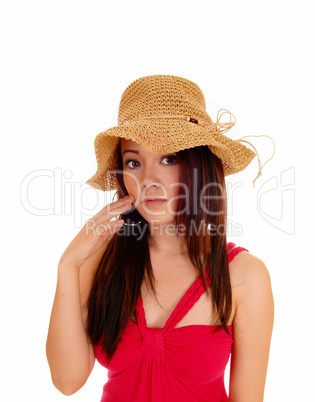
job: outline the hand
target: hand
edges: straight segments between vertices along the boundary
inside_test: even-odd
[[[135,198],[132,196],[128,196],[107,205],[93,217],[87,221],[81,230],[68,246],[62,255],[59,264],[66,264],[78,268],[102,246],[106,240],[120,229],[124,222],[118,224],[118,220],[109,221],[115,216],[127,211],[132,208],[132,202]]]

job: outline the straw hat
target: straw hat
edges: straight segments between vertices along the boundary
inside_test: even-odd
[[[110,128],[96,136],[94,143],[97,163],[97,172],[86,183],[97,189],[107,191],[117,189],[115,171],[117,164],[115,157],[115,150],[119,142],[119,138],[131,139],[152,152],[161,153],[170,153],[202,145],[207,145],[211,151],[221,159],[225,176],[243,171],[257,154],[237,140],[233,140],[222,134],[229,130],[235,123],[235,117],[225,109],[221,109],[218,113],[216,122],[212,121],[206,110],[205,98],[200,88],[193,82],[180,77],[169,75],[152,75],[137,79],[129,85],[122,95],[119,107],[118,120],[118,126]],[[229,122],[220,121],[226,113],[229,117]],[[261,174],[261,169],[257,177]]]

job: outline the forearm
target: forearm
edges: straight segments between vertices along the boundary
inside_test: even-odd
[[[68,394],[74,393],[83,386],[87,379],[93,366],[92,366],[90,346],[83,322],[80,298],[79,270],[75,268],[59,265],[58,270],[58,276],[56,292],[51,315],[46,347],[47,358],[49,364],[54,385],[62,392]]]

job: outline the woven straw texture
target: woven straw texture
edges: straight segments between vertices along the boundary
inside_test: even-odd
[[[120,138],[131,139],[152,152],[161,153],[170,153],[202,145],[207,145],[211,151],[221,159],[225,176],[242,171],[252,160],[257,154],[237,140],[233,140],[223,134],[233,126],[235,122],[220,123],[219,119],[214,123],[206,111],[205,98],[200,88],[194,83],[184,78],[168,75],[153,75],[140,78],[131,83],[124,92],[121,98],[118,115],[118,126],[109,129],[97,135],[94,142],[97,165],[97,172],[86,183],[97,189],[106,191],[118,189],[115,174],[117,163],[114,154]]]

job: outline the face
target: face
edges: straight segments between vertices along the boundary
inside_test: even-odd
[[[179,191],[179,164],[176,157],[176,153],[162,154],[150,152],[137,143],[131,140],[121,139],[121,152],[123,163],[123,175],[124,183],[129,195],[132,195],[136,198],[134,204],[140,214],[146,219],[149,224],[167,224],[175,222],[175,215]],[[152,199],[146,201],[147,198]]]

